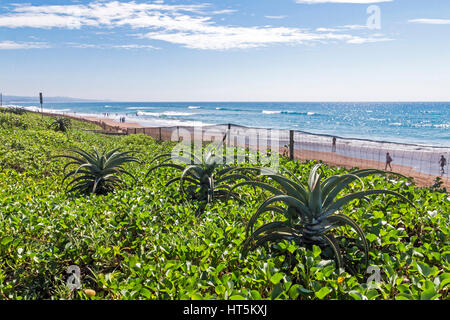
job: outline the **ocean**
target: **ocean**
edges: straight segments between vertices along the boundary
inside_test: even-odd
[[[177,126],[199,124],[200,122],[205,125],[232,123],[238,125],[263,128],[284,129],[291,129],[315,134],[330,135],[345,138],[350,138],[444,147],[450,147],[450,102],[428,102],[424,103],[392,102],[375,103],[347,102],[306,103],[264,102],[83,102],[71,102],[69,103],[44,103],[44,111],[81,115],[97,115],[102,117],[117,118],[125,116],[127,122],[137,122],[146,126]],[[10,104],[22,106],[28,109],[38,109],[38,104],[24,104],[12,102]]]

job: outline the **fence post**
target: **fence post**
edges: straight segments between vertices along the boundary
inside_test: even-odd
[[[177,140],[179,143],[180,139],[179,130],[179,126],[177,126]]]
[[[227,139],[226,137],[227,141],[227,147],[231,146],[230,145],[230,135],[231,125],[229,122],[228,126],[227,135]]]
[[[294,130],[290,130],[289,147],[289,152],[290,160],[294,160]]]
[[[163,128],[159,127],[159,141],[162,141],[162,129]]]

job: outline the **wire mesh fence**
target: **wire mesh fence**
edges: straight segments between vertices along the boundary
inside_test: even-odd
[[[231,148],[235,147],[246,148],[263,153],[270,149],[291,159],[300,161],[315,160],[334,166],[343,167],[348,169],[357,168],[366,169],[364,168],[387,169],[414,178],[418,186],[430,186],[436,183],[436,178],[441,179],[443,187],[450,188],[449,164],[450,160],[450,147],[425,146],[419,145],[345,138],[335,136],[315,134],[294,130],[283,130],[241,126],[233,124],[228,124],[201,126],[142,127],[130,128],[109,125],[100,119],[96,120],[86,118],[78,115],[60,114],[65,117],[97,124],[103,129],[93,131],[110,134],[144,134],[162,141],[183,141],[198,142],[204,144],[221,140],[225,137],[226,146]],[[388,153],[392,159],[391,166],[388,166],[386,159]],[[41,113],[44,115],[55,116],[55,113]]]
[[[450,158],[450,148],[442,147],[426,146],[345,138],[314,134],[291,130],[278,130],[240,126],[232,124],[217,125],[197,127],[191,126],[132,128],[127,128],[127,134],[144,134],[163,141],[185,141],[206,143],[216,141],[225,137],[226,145],[230,147],[248,148],[257,151],[264,152],[268,149],[273,150],[294,160],[316,160],[332,165],[350,169],[355,167],[366,168],[388,169],[414,178],[418,185],[425,186],[432,186],[438,176],[441,180],[444,186],[449,187],[450,183],[449,167],[448,163]],[[386,160],[388,152],[392,160],[390,168]]]

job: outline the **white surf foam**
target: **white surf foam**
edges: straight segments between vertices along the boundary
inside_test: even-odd
[[[282,112],[283,111],[268,110],[263,110],[262,113],[265,114],[281,114]]]
[[[169,111],[160,113],[150,112],[138,111],[137,114],[137,116],[146,116],[155,117],[174,116],[188,116],[192,115],[192,113],[180,112],[175,112]]]

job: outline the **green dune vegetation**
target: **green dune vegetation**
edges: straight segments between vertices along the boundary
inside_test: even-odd
[[[436,187],[418,188],[411,179],[377,170],[346,170],[310,161],[303,163],[280,157],[280,172],[270,172],[249,164],[226,167],[215,161],[220,154],[210,154],[197,164],[192,165],[180,162],[195,157],[187,152],[174,159],[167,155],[175,143],[157,141],[145,135],[113,136],[87,131],[96,127],[89,123],[42,116],[17,110],[0,111],[0,299],[295,299],[299,300],[332,299],[346,300],[399,299],[414,300],[447,299],[450,280],[449,214],[450,200],[448,193]],[[79,275],[67,271],[80,270]]]

